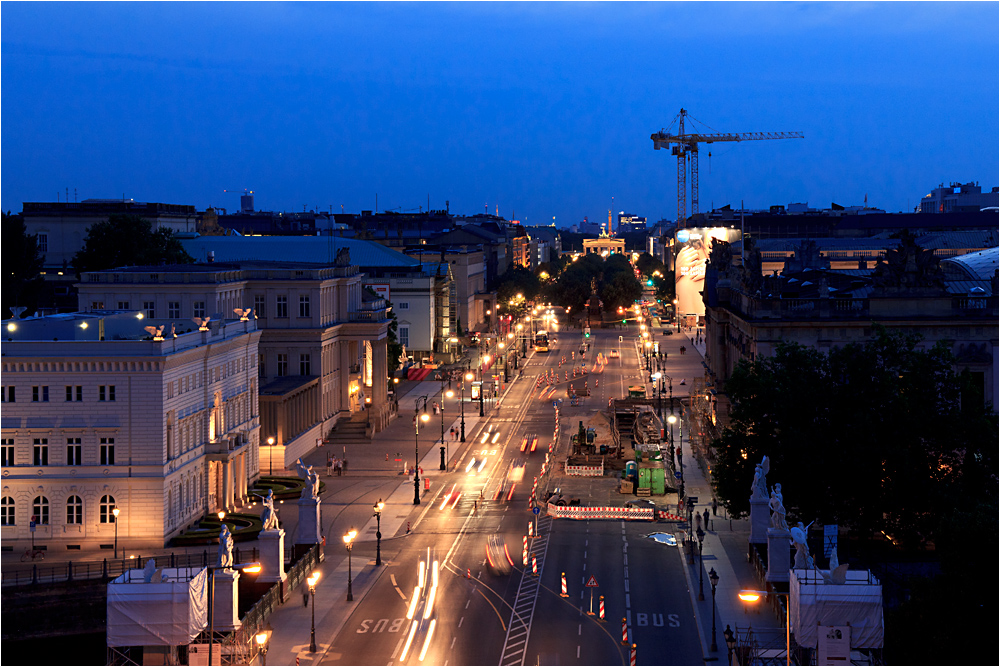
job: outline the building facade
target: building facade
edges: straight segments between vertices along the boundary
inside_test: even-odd
[[[31,543],[34,521],[34,543],[56,552],[77,549],[112,549],[115,539],[129,554],[140,548],[160,547],[207,513],[236,510],[248,502],[248,488],[260,474],[257,351],[261,333],[252,319],[222,319],[179,333],[169,320],[144,318],[141,312],[97,311],[23,320],[8,320],[3,362],[2,544],[22,549]]]

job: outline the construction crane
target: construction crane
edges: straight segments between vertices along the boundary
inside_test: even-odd
[[[703,134],[699,133],[685,134],[685,118],[690,115],[683,107],[673,121],[678,121],[678,131],[676,135],[662,130],[651,135],[655,150],[670,147],[672,154],[677,156],[677,207],[678,223],[683,224],[686,219],[686,187],[688,163],[690,163],[691,185],[691,215],[697,214],[699,203],[699,186],[698,165],[699,143],[732,142],[781,139],[804,138],[803,132],[764,132],[718,133]]]

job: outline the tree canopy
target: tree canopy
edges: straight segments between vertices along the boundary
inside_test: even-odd
[[[952,354],[940,345],[928,350],[917,349],[918,338],[875,325],[870,341],[833,349],[828,354],[793,344],[780,344],[773,356],[739,364],[725,388],[732,403],[730,424],[712,445],[717,460],[712,475],[720,499],[735,517],[747,515],[754,466],[766,454],[772,463],[768,483],[781,482],[789,517],[805,522],[838,523],[866,536],[883,532],[904,543],[920,544],[942,533],[942,508],[982,502],[987,479],[996,487],[997,420],[992,408],[984,408],[981,394],[975,399],[969,377],[952,372]]]
[[[3,267],[2,291],[3,313],[6,318],[10,316],[10,307],[23,306],[29,314],[37,309],[43,281],[41,275],[44,260],[38,248],[37,235],[27,235],[25,223],[22,216],[2,213],[2,261]]]
[[[109,219],[95,224],[88,229],[83,248],[74,255],[73,266],[78,276],[85,271],[97,271],[123,266],[133,266],[192,263],[193,259],[184,249],[170,230],[162,229],[153,232],[151,222],[136,215],[112,214]]]

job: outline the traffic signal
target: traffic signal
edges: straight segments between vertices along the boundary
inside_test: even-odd
[[[646,282],[647,286],[651,286],[653,285],[653,281],[650,279]]]

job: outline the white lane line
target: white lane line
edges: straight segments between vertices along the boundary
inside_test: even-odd
[[[628,553],[624,554],[624,565],[627,566],[628,564],[628,558],[627,554]]]
[[[584,596],[584,592],[582,589],[581,591],[581,595],[580,593],[581,598],[582,600]]]
[[[586,549],[583,556],[585,560],[587,557],[587,552]]]
[[[629,608],[630,608],[630,594],[626,593],[626,607]]]
[[[467,602],[467,603],[465,607],[467,610],[471,602],[471,597]]]
[[[586,563],[583,563],[582,569],[585,571],[586,569]]]
[[[577,659],[581,658],[580,657],[580,647],[578,644],[577,649]]]
[[[578,627],[578,636],[581,636],[582,634],[582,624],[579,624]]]
[[[465,616],[461,617],[459,623],[457,627],[461,628],[463,621],[464,623],[464,617]]]
[[[450,649],[453,649],[457,639],[457,636],[454,636],[450,646]]]
[[[625,592],[629,593],[628,592],[630,591],[629,584],[629,580],[627,579],[624,580],[624,584]]]

